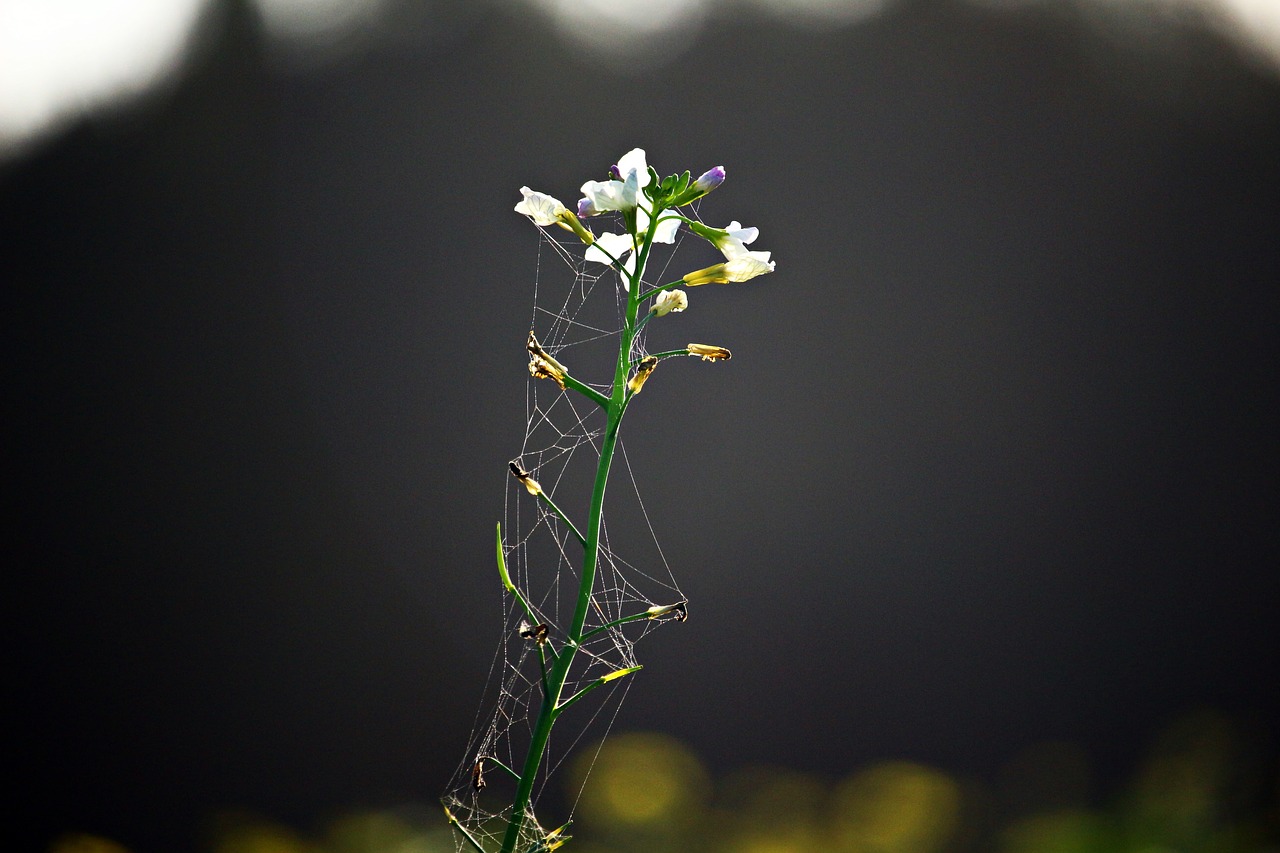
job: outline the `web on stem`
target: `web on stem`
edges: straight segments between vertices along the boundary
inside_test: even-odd
[[[442,799],[455,823],[458,851],[498,851],[508,823],[513,794],[543,702],[545,674],[564,650],[577,600],[584,548],[575,531],[543,500],[533,496],[504,470],[506,487],[500,546],[511,583],[522,592],[524,602],[503,590],[502,634],[467,748]],[[618,678],[593,688],[605,676],[639,666],[634,646],[667,619],[642,618],[649,609],[685,600],[658,543],[648,511],[638,493],[631,461],[620,439],[602,522],[598,565],[582,640],[560,697],[561,705],[582,691],[583,695],[557,720],[535,785],[532,810],[574,746],[589,733],[601,738],[610,730],[632,678]],[[607,397],[610,393],[625,316],[626,295],[612,269],[582,261],[581,242],[541,230],[531,326],[546,352],[569,369],[574,377]],[[526,387],[525,434],[513,461],[539,483],[542,490],[580,532],[585,533],[596,468],[607,421],[602,407],[579,392],[562,390],[551,380],[531,378]],[[546,835],[572,818],[572,806],[548,826],[526,819],[518,851],[533,851]],[[520,341],[512,343],[512,370],[525,370]],[[644,356],[642,335],[634,344],[632,358]],[[627,555],[614,549],[613,540],[626,541]],[[664,265],[651,261],[649,267],[662,275]],[[496,589],[501,590],[496,567],[491,564]],[[681,609],[663,616],[682,617]],[[612,526],[624,535],[610,536]]]

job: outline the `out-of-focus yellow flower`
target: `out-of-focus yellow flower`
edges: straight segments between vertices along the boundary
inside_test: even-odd
[[[730,351],[726,348],[718,346],[690,343],[686,348],[689,355],[697,356],[701,356],[704,361],[723,360],[728,360],[732,357]]]

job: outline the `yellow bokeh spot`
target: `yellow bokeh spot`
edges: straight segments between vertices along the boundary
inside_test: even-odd
[[[892,762],[874,766],[843,782],[835,793],[835,822],[839,849],[861,853],[927,853],[942,848],[954,833],[959,822],[961,797],[958,785],[939,771],[909,762]]]
[[[218,817],[211,847],[214,853],[314,853],[314,848],[289,828],[249,815],[240,813],[226,813]]]
[[[579,781],[589,778],[579,805],[584,819],[601,826],[620,825],[632,827],[653,826],[684,821],[693,810],[700,807],[709,785],[705,769],[694,755],[675,739],[655,733],[631,733],[609,738],[596,756],[589,750],[579,757],[574,774]]]
[[[97,836],[86,834],[69,834],[56,839],[49,849],[49,853],[129,853],[125,847],[111,840]]]

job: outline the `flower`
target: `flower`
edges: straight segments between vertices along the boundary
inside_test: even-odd
[[[549,195],[540,192],[532,191],[529,187],[525,186],[520,189],[524,199],[516,205],[514,210],[531,218],[535,224],[543,227],[560,223],[560,215],[568,211],[562,202]]]
[[[652,314],[660,317],[672,312],[678,313],[684,311],[688,306],[688,298],[685,292],[680,290],[669,290],[661,293],[657,296],[651,309]]]
[[[557,199],[549,195],[535,191],[526,186],[520,189],[524,199],[515,206],[514,211],[530,217],[535,224],[541,227],[556,225],[574,232],[585,244],[590,245],[595,241],[591,231],[583,226],[573,212],[569,210]]]
[[[736,219],[723,229],[712,228],[700,223],[690,223],[690,229],[717,247],[728,261],[747,254],[746,244],[752,243],[758,236],[759,232],[757,228],[744,228]]]
[[[609,211],[629,211],[637,207],[641,190],[649,184],[650,178],[644,150],[636,147],[624,155],[610,170],[615,180],[605,181],[588,181],[582,185],[581,189],[585,197],[578,202],[578,216],[586,217]]]
[[[656,368],[659,360],[654,356],[648,356],[642,360],[638,365],[635,373],[629,382],[628,386],[632,393],[636,394],[640,393],[642,386]]]
[[[732,357],[731,353],[728,349],[718,346],[690,343],[686,348],[689,355],[697,356],[701,356],[704,361],[723,360],[728,360]]]
[[[775,271],[775,262],[769,260],[770,252],[749,252],[728,261],[686,274],[682,281],[689,286],[696,286],[712,283],[744,282],[758,276]]]

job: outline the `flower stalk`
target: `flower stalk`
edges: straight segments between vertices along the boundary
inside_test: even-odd
[[[530,843],[526,825],[537,826],[531,807],[534,788],[554,724],[561,714],[600,686],[638,671],[640,666],[622,666],[579,687],[569,698],[564,697],[581,646],[604,632],[644,619],[683,620],[687,614],[686,602],[653,606],[587,630],[586,621],[593,608],[603,529],[603,507],[624,413],[662,358],[678,355],[700,356],[705,360],[728,360],[728,349],[698,344],[651,355],[637,350],[637,336],[648,321],[687,310],[688,296],[674,287],[749,280],[774,268],[767,253],[747,252],[744,245],[755,239],[757,229],[741,229],[736,221],[727,229],[708,229],[677,210],[721,186],[725,178],[724,168],[717,166],[692,181],[689,172],[662,179],[647,165],[643,149],[633,149],[610,170],[610,180],[586,182],[575,213],[549,195],[522,188],[523,199],[515,208],[541,227],[557,226],[574,232],[586,247],[586,261],[606,264],[616,272],[626,297],[612,381],[606,394],[578,380],[530,332],[527,344],[532,377],[552,379],[561,389],[581,394],[604,409],[605,419],[584,533],[516,460],[510,463],[511,473],[531,495],[541,501],[571,530],[583,548],[576,602],[568,629],[555,631],[555,644],[526,596],[512,580],[506,568],[501,529],[497,532],[497,560],[501,580],[526,616],[520,635],[536,644],[543,694],[520,772],[501,766],[519,780],[499,853],[534,853],[555,848],[568,839],[558,829]],[[688,274],[674,282],[645,290],[644,274],[654,243],[671,243],[682,224],[723,252],[727,262]],[[624,233],[595,234],[581,221],[610,211],[619,214]],[[446,809],[451,825],[460,830],[467,843],[484,853],[479,841]],[[477,774],[487,756],[476,759]]]

